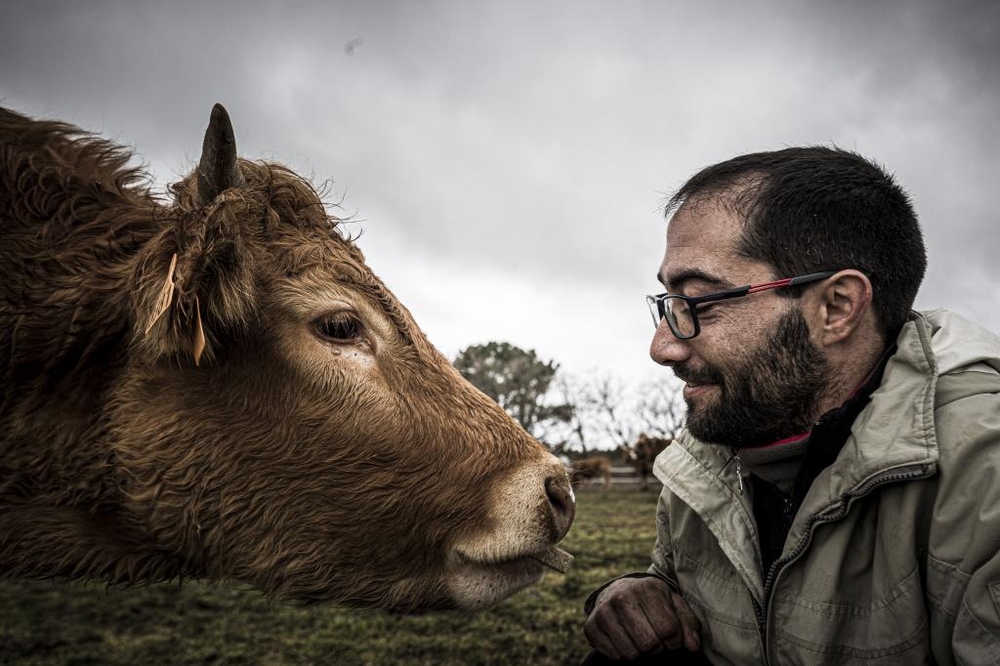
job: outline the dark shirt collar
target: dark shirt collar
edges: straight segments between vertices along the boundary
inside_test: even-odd
[[[870,401],[872,395],[881,383],[885,368],[889,359],[897,350],[896,344],[892,343],[884,352],[869,374],[852,393],[850,397],[839,407],[826,412],[814,425],[809,434],[809,444],[797,477],[795,490],[793,494],[796,504],[801,501],[818,474],[835,460],[850,435],[853,424],[857,417]]]

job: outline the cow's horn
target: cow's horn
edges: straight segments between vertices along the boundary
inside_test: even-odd
[[[229,115],[221,104],[216,103],[212,110],[210,121],[204,137],[203,150],[197,171],[197,178],[199,198],[203,205],[209,203],[221,192],[229,188],[244,186],[245,182],[238,166],[234,133]]]

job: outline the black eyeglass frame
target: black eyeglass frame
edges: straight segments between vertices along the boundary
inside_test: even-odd
[[[838,271],[831,270],[819,272],[752,285],[747,285],[705,295],[693,297],[667,293],[646,296],[646,301],[654,321],[654,327],[658,328],[661,322],[666,320],[673,335],[679,339],[688,340],[700,334],[700,325],[697,314],[697,308],[699,304],[737,298],[768,290],[786,287],[792,287],[819,281],[835,275]],[[678,330],[671,318],[667,316],[665,302],[672,297],[683,300],[690,310],[693,327],[693,333],[685,335]]]

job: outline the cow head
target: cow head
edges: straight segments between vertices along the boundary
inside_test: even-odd
[[[237,159],[230,118],[216,105],[197,172],[172,188],[176,203],[134,262],[132,347],[124,377],[115,390],[110,421],[126,502],[155,548],[181,560],[192,575],[242,578],[276,595],[400,609],[455,606],[476,607],[497,601],[539,579],[544,563],[561,567],[566,557],[553,546],[566,534],[573,516],[573,497],[562,465],[494,403],[464,380],[428,341],[409,313],[366,265],[363,256],[308,183],[281,166]]]

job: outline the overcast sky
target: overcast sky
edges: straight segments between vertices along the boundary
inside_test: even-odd
[[[0,23],[0,104],[30,115],[63,119],[135,148],[161,185],[194,168],[212,103],[221,101],[232,115],[241,155],[284,162],[318,183],[332,181],[330,202],[340,199],[373,269],[408,307],[433,342],[450,358],[467,345],[499,339],[532,349],[571,372],[610,371],[631,382],[666,375],[647,358],[652,328],[642,297],[659,289],[654,277],[664,250],[663,200],[695,170],[737,154],[801,144],[835,144],[870,156],[892,171],[914,199],[928,241],[930,264],[918,307],[947,307],[1000,331],[1000,225],[995,204],[1000,181],[1000,2],[591,1],[235,2],[66,2],[3,0]]]

